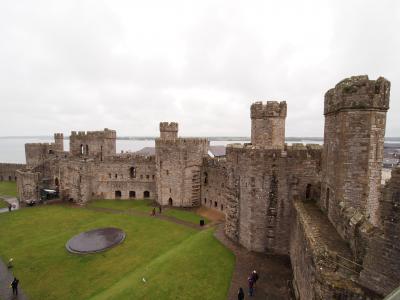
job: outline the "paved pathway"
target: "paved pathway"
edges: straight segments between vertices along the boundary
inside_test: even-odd
[[[19,209],[19,203],[17,198],[13,197],[6,196],[0,195],[0,198],[9,203],[13,205],[12,211],[13,210]],[[1,210],[0,208],[0,213],[3,213],[8,212],[8,208],[2,208]]]
[[[18,296],[13,296],[12,293],[12,289],[10,288],[10,284],[14,278],[11,271],[10,271],[1,259],[0,260],[0,299],[5,300],[9,300],[13,299],[23,300],[28,299],[21,288],[21,283],[19,286],[19,292]]]
[[[106,212],[118,214],[134,215],[139,216],[145,216],[152,217],[149,212],[144,212],[132,209],[130,210],[121,210],[109,208],[91,207],[85,207],[86,209],[96,211]],[[194,229],[201,230],[208,228],[213,224],[209,224],[205,226],[201,227],[199,225],[189,222],[185,221],[169,216],[157,213],[154,217],[159,219],[166,220],[171,222],[189,227]],[[164,211],[166,210],[165,208]]]
[[[245,299],[252,299],[256,300],[260,299],[265,300],[282,300],[291,299],[288,286],[288,282],[292,277],[292,273],[289,258],[285,257],[268,255],[260,253],[251,252],[227,238],[224,233],[224,225],[220,224],[215,233],[215,237],[234,253],[236,257],[235,267],[228,296],[228,300],[236,300],[239,287],[242,287],[245,292]],[[260,277],[257,283],[254,296],[250,298],[247,293],[248,291],[248,287],[247,278],[255,268]]]

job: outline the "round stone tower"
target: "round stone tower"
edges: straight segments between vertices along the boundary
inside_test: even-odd
[[[280,102],[276,101],[269,101],[266,103],[260,102],[256,102],[251,105],[251,143],[256,146],[267,147],[271,147],[275,148],[279,147],[283,148],[285,140],[285,121],[287,113],[287,106],[285,101]]]
[[[174,122],[160,122],[160,138],[163,139],[176,139],[178,136],[178,123]]]

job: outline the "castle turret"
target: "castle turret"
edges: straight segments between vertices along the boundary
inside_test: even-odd
[[[178,136],[178,123],[174,122],[160,122],[160,138],[163,139],[176,139]]]
[[[88,132],[80,131],[72,131],[70,138],[70,153],[74,156],[96,157],[102,161],[104,157],[114,155],[116,154],[116,131],[106,128],[102,131],[86,131]]]
[[[256,146],[267,147],[284,147],[285,135],[285,122],[287,111],[287,106],[285,101],[280,102],[274,101],[268,101],[266,104],[262,102],[256,102],[251,105],[251,143]]]
[[[64,151],[64,138],[63,133],[56,133],[54,134],[55,146],[55,150],[60,151]]]
[[[380,194],[381,174],[386,118],[386,113],[389,107],[390,82],[381,77],[376,80],[369,80],[368,76],[354,76],[342,81],[326,93],[324,113],[325,117],[324,140],[321,200],[321,205],[328,213],[330,219],[335,226],[341,221],[340,211],[350,207],[361,213],[374,225],[378,225],[378,207]],[[343,237],[346,233],[341,233]]]

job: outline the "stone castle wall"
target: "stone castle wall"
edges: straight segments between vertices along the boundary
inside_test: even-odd
[[[202,166],[201,175],[201,205],[208,208],[221,212],[225,212],[226,208],[226,188],[228,176],[228,173],[226,165],[226,158],[218,158],[204,157]]]
[[[260,252],[272,252],[282,254],[289,254],[290,225],[293,213],[292,202],[295,197],[306,197],[307,186],[309,186],[308,200],[312,201],[317,196],[319,183],[319,173],[321,153],[321,148],[315,145],[305,146],[300,145],[290,146],[284,149],[269,149],[247,145],[233,145],[227,147],[227,168],[229,173],[227,199],[226,234],[243,245],[248,249]]]
[[[0,163],[0,181],[16,181],[17,179],[17,173],[16,171],[20,169],[25,168],[25,164],[18,164],[4,163]]]
[[[100,160],[103,160],[104,157],[111,156],[116,154],[116,131],[105,128],[103,131],[87,131],[89,132],[80,131],[78,132],[72,131],[70,138],[70,152],[72,156],[89,157],[95,157]]]
[[[190,207],[199,206],[201,202],[201,172],[203,157],[207,155],[209,144],[208,139],[196,138],[172,138],[159,138],[155,140],[156,148],[156,170],[157,192],[157,201],[162,205],[169,205],[185,207]]]

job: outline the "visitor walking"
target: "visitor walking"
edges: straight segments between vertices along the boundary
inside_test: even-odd
[[[244,300],[244,292],[241,286],[238,291],[238,300]]]
[[[11,212],[12,208],[12,204],[10,203],[9,202],[8,207],[9,212]]]
[[[249,288],[248,293],[250,297],[252,297],[254,293],[254,281],[251,275],[250,277],[249,275],[248,280],[248,286]]]
[[[18,287],[19,281],[15,276],[11,284],[11,286],[13,291],[13,295],[16,294],[14,295],[18,295]]]
[[[9,269],[13,267],[13,258],[10,258],[8,262],[7,267]]]
[[[156,215],[156,211],[155,206],[152,211],[151,215],[154,216]]]
[[[160,204],[159,206],[159,214],[163,213],[162,212],[162,208]]]
[[[254,287],[256,287],[256,284],[259,278],[258,273],[257,274],[256,270],[254,270],[251,275],[252,278],[254,282]]]

